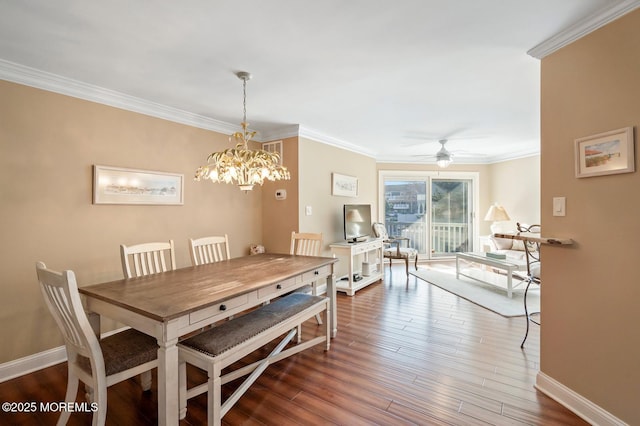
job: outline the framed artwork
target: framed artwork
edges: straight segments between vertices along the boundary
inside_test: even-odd
[[[93,182],[93,204],[118,204],[141,205],[183,205],[183,190],[184,176],[180,174],[113,167],[108,166],[94,165]]]
[[[356,197],[358,189],[358,179],[355,177],[340,174],[336,173],[332,173],[332,195],[339,196]]]
[[[624,128],[582,138],[575,140],[575,174],[577,178],[634,172],[635,166],[633,127]]]

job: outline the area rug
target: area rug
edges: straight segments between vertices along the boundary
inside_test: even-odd
[[[419,269],[410,273],[414,276],[487,309],[506,317],[525,316],[523,298],[525,286],[523,285],[514,289],[511,299],[507,297],[506,286],[501,288],[465,277],[455,278],[455,271],[451,273],[442,272],[430,269]],[[540,290],[538,286],[532,285],[527,296],[527,303],[529,312],[536,312],[540,310]],[[506,276],[497,278],[506,280]],[[514,278],[514,285],[519,280]]]

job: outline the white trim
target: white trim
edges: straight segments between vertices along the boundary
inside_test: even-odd
[[[242,129],[239,126],[157,103],[79,81],[15,63],[0,59],[0,79],[41,89],[130,111],[170,121],[225,134],[231,134]]]
[[[530,49],[527,53],[534,58],[541,59],[569,44],[587,35],[639,7],[640,7],[640,0],[623,0],[623,1],[604,7],[594,14],[580,21],[548,39]]]
[[[565,386],[561,383],[541,372],[537,372],[535,388],[562,405],[592,425],[607,426],[628,426],[628,424],[613,415],[569,388]]]
[[[279,128],[268,131],[264,131],[260,132],[261,141],[271,141],[284,139],[292,137],[297,137],[299,134],[299,125],[287,125]]]
[[[194,127],[229,135],[241,130],[239,126],[157,103],[79,81],[12,62],[0,59],[0,79],[56,93],[154,117]],[[258,143],[293,137],[304,137],[328,145],[343,149],[373,158],[378,162],[417,163],[406,159],[379,158],[374,151],[368,150],[347,141],[327,135],[319,131],[296,124],[284,126],[268,131],[259,131],[254,139]],[[512,154],[505,156],[488,157],[484,159],[465,159],[456,157],[456,164],[488,164],[535,155],[539,155],[539,150]]]
[[[214,119],[125,94],[19,64],[0,59],[0,79],[52,92],[122,109],[187,125],[224,134],[232,134],[241,130],[239,126]],[[288,125],[271,131],[259,132],[254,140],[261,142],[298,136],[308,138],[323,143],[355,152],[367,156],[374,157],[373,152],[362,148],[350,143],[298,125]]]
[[[49,350],[15,360],[0,364],[0,383],[7,381],[20,376],[64,362],[67,358],[66,351],[64,346],[60,346]]]
[[[540,155],[539,149],[535,149],[533,150],[526,150],[515,153],[503,154],[494,156],[478,157],[474,158],[455,156],[452,165],[463,165],[492,164],[531,157]],[[375,162],[380,163],[416,164],[435,165],[435,155],[432,160],[418,161],[414,160],[410,160],[405,157],[399,158],[387,157],[377,158]]]
[[[67,357],[65,345],[4,363],[0,364],[0,383],[52,366],[66,361]],[[131,327],[123,327],[116,330],[106,332],[101,334],[101,338],[104,338],[129,328]]]
[[[299,126],[298,136],[306,138],[332,146],[340,148],[373,158],[375,159],[375,154],[374,152],[340,139],[327,135],[315,130],[301,126]]]

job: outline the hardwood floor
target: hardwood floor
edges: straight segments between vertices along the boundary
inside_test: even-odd
[[[403,265],[397,264],[390,273],[387,266],[385,281],[360,290],[351,298],[339,292],[338,301],[339,330],[328,353],[317,347],[270,366],[223,419],[223,424],[234,425],[463,425],[587,425],[584,421],[557,403],[535,390],[533,386],[539,366],[539,326],[532,327],[525,349],[519,347],[525,328],[525,318],[505,318],[411,276],[407,282]],[[156,374],[151,392],[143,393],[134,379],[109,387],[107,425],[152,425],[157,423]],[[0,402],[54,402],[63,400],[66,386],[66,364],[62,363],[0,384]],[[59,413],[37,411],[29,414],[0,412],[0,425],[53,425]],[[180,425],[206,425],[206,396],[202,395],[189,401],[187,418]],[[86,425],[91,423],[91,414],[73,413],[68,425]],[[314,319],[305,324],[303,335],[309,336],[318,330]],[[190,368],[189,380],[205,380],[204,373]],[[436,263],[419,267],[452,268],[451,264]],[[225,386],[223,398],[230,395],[236,382]],[[245,363],[261,355],[253,354]],[[79,393],[77,401],[82,402],[84,397]]]

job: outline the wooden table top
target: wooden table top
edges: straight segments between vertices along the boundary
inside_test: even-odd
[[[237,258],[215,263],[188,267],[148,276],[118,280],[79,288],[80,294],[116,305],[150,318],[164,322],[226,300],[337,262],[335,258],[266,253]]]

